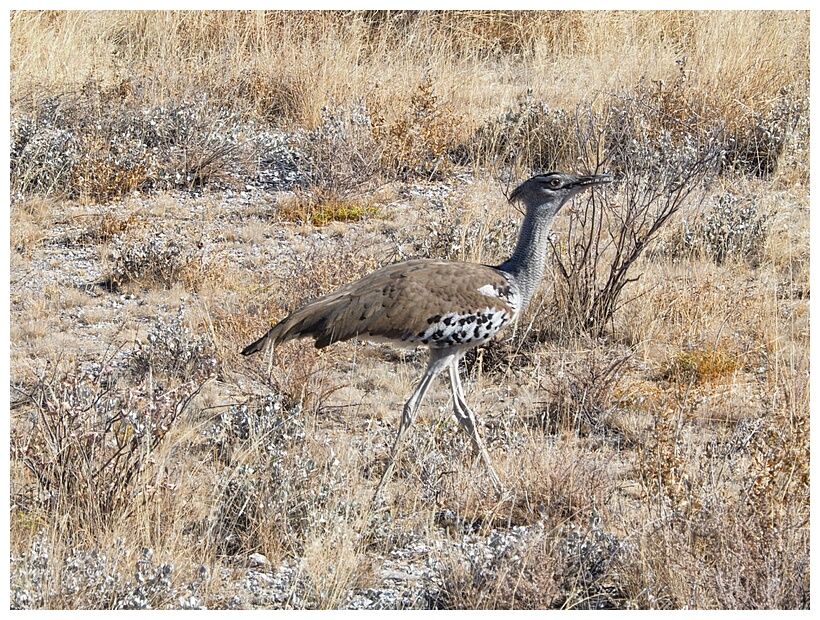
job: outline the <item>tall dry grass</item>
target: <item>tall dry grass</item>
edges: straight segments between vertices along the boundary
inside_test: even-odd
[[[558,108],[570,109],[582,99],[640,81],[671,81],[677,73],[676,61],[686,60],[687,72],[699,91],[710,94],[720,106],[756,106],[777,94],[783,84],[804,82],[808,77],[808,12],[442,12],[388,11],[362,12],[13,12],[11,19],[11,100],[19,106],[36,90],[76,89],[91,77],[110,87],[128,81],[143,92],[145,100],[157,105],[202,94],[249,109],[264,118],[313,128],[319,123],[321,108],[332,101],[348,106],[360,98],[374,102],[387,115],[395,114],[427,75],[442,98],[466,118],[468,129],[509,109],[526,91]]]
[[[253,176],[270,161],[291,170],[304,162],[303,178],[289,181],[320,191],[332,201],[350,192],[392,178],[442,178],[464,164],[480,170],[514,167],[519,177],[533,169],[577,167],[579,154],[564,144],[573,130],[572,116],[579,106],[617,116],[618,101],[635,97],[660,107],[664,115],[684,121],[694,113],[707,125],[721,126],[735,166],[759,167],[772,174],[786,126],[805,111],[808,80],[807,13],[577,12],[14,12],[11,21],[11,97],[13,114],[12,187],[19,192],[56,192],[93,201],[141,190],[235,182],[237,176]],[[290,156],[284,148],[295,143],[303,154]],[[787,174],[806,177],[799,165]]]

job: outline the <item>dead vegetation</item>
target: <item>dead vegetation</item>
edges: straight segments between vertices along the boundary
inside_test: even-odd
[[[15,12],[11,15],[10,456],[11,608],[809,608],[809,429],[808,14],[795,12]],[[534,172],[555,169],[612,171],[614,189],[567,207],[556,223],[547,281],[515,328],[469,357],[465,382],[494,462],[513,497],[497,502],[449,411],[444,384],[434,387],[400,457],[385,507],[373,512],[369,501],[421,358],[417,352],[349,342],[318,352],[305,342],[281,347],[268,376],[266,360],[240,358],[237,350],[298,305],[395,260],[421,256],[497,263],[515,242],[519,215],[504,202],[505,192]]]

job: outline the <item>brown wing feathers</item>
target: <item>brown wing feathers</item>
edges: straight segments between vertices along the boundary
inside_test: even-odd
[[[242,353],[246,355],[262,350],[269,340],[273,346],[287,340],[303,337],[313,337],[317,348],[359,336],[401,341],[411,339],[429,327],[431,317],[439,317],[451,312],[466,313],[480,312],[490,306],[499,305],[513,313],[503,300],[482,294],[479,289],[489,283],[504,288],[507,284],[503,276],[493,268],[477,264],[422,260],[416,260],[387,266],[312,302],[299,309],[278,323],[264,336],[244,349]]]

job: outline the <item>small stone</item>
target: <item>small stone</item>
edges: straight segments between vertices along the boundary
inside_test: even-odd
[[[259,553],[253,553],[249,555],[247,563],[249,567],[256,567],[268,565],[269,563],[266,557]]]

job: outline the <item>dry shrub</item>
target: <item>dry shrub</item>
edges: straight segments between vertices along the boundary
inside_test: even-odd
[[[291,182],[294,152],[274,131],[258,129],[253,123],[246,122],[236,110],[214,104],[203,97],[157,105],[144,100],[144,92],[140,85],[133,86],[136,96],[124,95],[119,87],[107,88],[90,79],[76,91],[41,96],[22,108],[12,124],[11,169],[12,189],[16,196],[33,193],[52,194],[89,202],[104,202],[125,196],[135,191],[177,188],[190,189],[204,185],[234,185],[241,179],[258,180],[260,166],[266,174],[266,182],[286,185]]]
[[[777,170],[785,149],[793,143],[792,148],[801,148],[806,144],[807,132],[804,122],[809,104],[804,85],[792,84],[784,84],[776,96],[754,108],[743,106],[738,110],[730,109],[725,111],[727,127],[727,146],[726,161],[736,172],[766,178],[771,177]]]
[[[133,141],[121,144],[110,135],[92,134],[78,135],[75,145],[77,158],[71,167],[70,176],[65,189],[70,188],[72,195],[86,201],[101,202],[129,194],[140,188],[144,188],[149,178],[150,154],[143,144]]]
[[[430,181],[445,178],[454,171],[453,153],[455,149],[457,132],[461,119],[449,104],[443,102],[435,92],[435,85],[428,74],[412,93],[408,107],[400,114],[392,113],[393,120],[385,120],[385,116],[377,115],[373,125],[373,135],[380,149],[382,161],[381,166],[400,179],[405,180],[419,178]]]
[[[779,523],[789,523],[799,528],[804,528],[808,516],[810,481],[810,416],[809,361],[805,353],[797,350],[792,346],[783,352],[784,362],[780,368],[773,369],[771,403],[773,411],[752,441],[753,477],[746,477],[746,481],[751,481],[751,487],[746,489],[748,506],[759,513],[766,531],[776,533]]]
[[[639,538],[641,557],[640,580],[645,582],[649,576],[657,593],[660,584],[671,607],[796,609],[806,607],[808,600],[808,487],[806,478],[794,472],[804,470],[805,454],[782,448],[782,433],[763,431],[749,444],[737,443],[729,453],[713,449],[694,450],[683,442],[685,424],[672,410],[661,416],[655,428],[658,443],[650,445],[645,459],[658,466],[649,479],[655,485],[644,500],[655,516],[655,526]],[[755,494],[755,484],[762,480],[771,481],[778,497]],[[728,479],[727,472],[732,467],[743,472],[744,485],[740,490]],[[788,429],[786,435],[794,439],[795,433]],[[750,461],[746,448],[752,448]],[[778,469],[784,465],[790,472]]]
[[[99,547],[68,546],[59,541],[50,540],[42,529],[36,535],[27,550],[12,559],[11,598],[11,609],[85,610],[96,609],[163,609],[178,603],[185,609],[201,609],[201,600],[197,595],[202,585],[201,577],[181,586],[172,563],[156,561],[152,547],[143,547],[139,559],[134,563],[129,562],[131,550],[126,548],[124,539],[117,539],[111,547],[101,551]],[[63,557],[63,561],[58,564],[54,559]],[[41,586],[45,583],[51,585],[47,590]]]
[[[205,432],[208,444],[212,446],[218,459],[226,464],[217,481],[216,500],[206,526],[207,544],[219,554],[234,555],[259,551],[268,552],[262,545],[265,541],[278,543],[279,551],[298,540],[307,525],[308,514],[305,500],[309,495],[310,483],[316,475],[317,464],[305,456],[305,418],[299,406],[288,408],[279,395],[268,394],[229,408],[218,416]],[[276,537],[277,531],[285,536]]]
[[[591,346],[584,354],[553,359],[546,367],[546,384],[543,388],[546,399],[539,411],[531,416],[530,423],[553,435],[573,434],[582,435],[612,432],[609,421],[617,406],[615,400],[622,374],[634,352]]]
[[[153,236],[141,243],[126,242],[119,238],[115,238],[109,259],[111,263],[111,272],[108,278],[110,288],[116,290],[130,283],[138,283],[147,287],[158,286],[164,288],[169,288],[180,282],[181,275],[191,262],[191,257],[179,240]]]
[[[771,237],[771,223],[777,213],[763,213],[757,196],[727,191],[709,197],[701,208],[687,209],[677,226],[660,238],[650,251],[651,255],[679,259],[689,259],[706,258],[720,265],[728,261],[744,260],[752,267],[759,267],[764,258],[767,240]]]
[[[125,236],[115,235],[109,245],[108,268],[105,283],[111,290],[121,290],[130,286],[135,286],[145,289],[157,288],[168,289],[178,286],[194,293],[228,277],[227,268],[219,255],[210,253],[210,243],[200,239],[198,243],[191,240],[190,235],[180,230],[157,231],[146,228],[136,229],[128,228]]]
[[[511,530],[493,529],[487,535],[463,533],[458,544],[446,549],[439,561],[443,568],[430,588],[428,605],[435,609],[485,610],[490,609],[544,609],[552,607],[560,592],[555,576],[559,566],[554,542],[539,527],[532,534],[524,528],[512,528]]]
[[[296,342],[282,345],[274,351],[274,369],[270,376],[266,374],[268,367],[267,360],[252,358],[248,363],[251,368],[250,374],[257,377],[259,382],[281,394],[289,405],[301,407],[307,414],[314,415],[323,412],[330,397],[344,385],[332,379],[329,370],[329,362],[307,342]]]
[[[458,545],[453,545],[441,560],[443,568],[430,591],[431,607],[450,609],[614,609],[633,608],[631,586],[624,578],[624,569],[631,564],[631,545],[604,529],[601,517],[594,509],[587,519],[567,522],[549,530],[542,521],[529,528],[517,526],[491,530],[485,538],[482,534],[462,533]]]
[[[88,216],[93,218],[93,222],[80,236],[78,240],[82,245],[94,245],[112,243],[116,237],[124,238],[128,235],[140,234],[148,226],[148,222],[141,216],[133,212],[126,215],[119,215],[111,209],[105,209],[100,215],[96,214]]]
[[[374,184],[377,179],[380,149],[374,137],[370,114],[362,101],[348,108],[336,105],[323,108],[321,123],[317,128],[303,136],[302,147],[306,160],[302,166],[305,171],[305,185],[332,199],[343,200],[352,193],[359,192]]]
[[[613,490],[606,482],[607,455],[581,456],[577,447],[573,447],[563,454],[569,460],[562,462],[553,459],[552,469],[541,471],[544,478],[540,481],[531,480],[528,494],[542,503],[547,513],[553,517],[574,519],[609,500]]]
[[[76,93],[44,96],[30,103],[27,115],[16,118],[13,124],[11,161],[13,191],[22,195],[33,192],[63,195],[89,200],[106,200],[123,195],[143,186],[148,178],[152,155],[149,146],[134,136],[135,123],[120,113],[124,100],[122,90],[116,87],[103,87],[93,78],[82,85]]]
[[[574,169],[579,153],[574,138],[574,119],[572,114],[562,109],[554,109],[546,103],[536,101],[530,92],[517,102],[516,108],[507,111],[501,116],[480,127],[468,142],[466,156],[471,161],[488,164],[494,167],[509,167],[515,170],[528,171],[532,170],[545,171],[564,169]]]
[[[659,410],[653,418],[653,426],[648,439],[644,441],[639,466],[646,487],[647,497],[662,498],[661,511],[665,506],[665,501],[669,501],[673,514],[682,517],[702,509],[701,497],[702,481],[693,477],[690,465],[691,453],[684,444],[684,419],[680,408],[666,407]]]
[[[215,374],[217,363],[214,355],[214,346],[209,334],[205,333],[194,335],[185,323],[185,306],[180,304],[176,317],[166,320],[160,316],[144,341],[138,341],[129,357],[130,365],[136,381],[142,382],[147,378],[152,381],[159,380],[167,380],[187,382],[193,380],[202,381]]]
[[[698,522],[696,528],[683,525],[655,527],[638,539],[640,552],[623,576],[647,608],[682,609],[806,609],[809,605],[809,583],[808,532],[806,528],[788,528],[788,532],[762,535],[754,516],[729,504]]]
[[[628,564],[628,555],[626,551],[630,545],[602,527],[602,520],[597,511],[593,511],[587,523],[579,526],[571,523],[566,526],[560,548],[563,561],[559,576],[561,584],[561,596],[553,604],[563,609],[629,609],[634,607],[633,594],[625,584],[622,575],[623,567]]]
[[[299,404],[292,405],[284,395],[268,392],[226,408],[204,432],[207,442],[222,465],[216,484],[216,498],[208,520],[200,525],[206,538],[205,544],[219,555],[244,556],[252,552],[260,552],[272,557],[305,556],[315,541],[340,534],[350,516],[352,487],[348,471],[341,467],[331,447],[313,437],[315,433],[313,420]],[[313,557],[312,562],[316,575],[330,567]],[[331,593],[317,589],[312,598],[320,601]],[[338,539],[338,544],[348,544]]]
[[[162,474],[153,470],[151,454],[158,449],[201,388],[192,382],[168,390],[118,389],[111,366],[98,366],[86,371],[77,365],[66,373],[43,373],[30,388],[16,388],[30,412],[27,420],[18,417],[12,439],[12,452],[30,473],[30,478],[22,483],[18,505],[33,514],[43,514],[48,521],[58,517],[64,528],[61,536],[67,537],[106,522],[119,522],[161,491]]]

